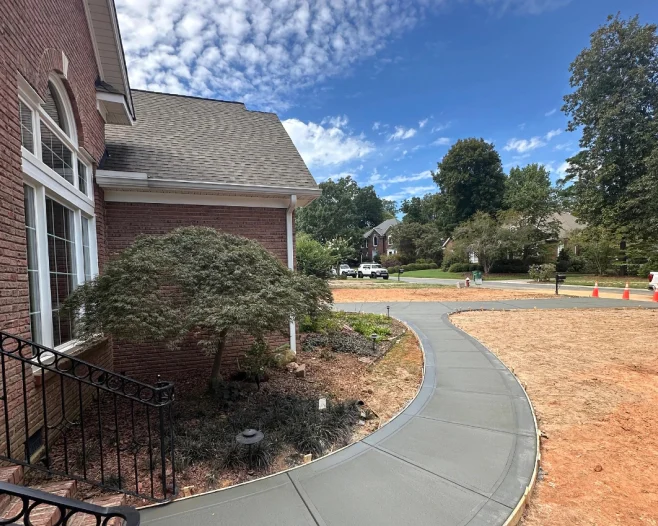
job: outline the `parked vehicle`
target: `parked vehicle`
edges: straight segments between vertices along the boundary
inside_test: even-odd
[[[383,267],[379,264],[371,263],[362,263],[359,267],[357,272],[358,278],[369,277],[372,279],[376,279],[377,277],[381,277],[386,280],[390,278],[387,269]]]
[[[648,289],[654,291],[658,290],[658,271],[654,271],[649,273],[649,279],[650,283],[649,284]]]
[[[357,274],[356,270],[352,269],[349,265],[345,264],[341,264],[339,267],[339,274],[342,276],[346,276],[356,278]]]

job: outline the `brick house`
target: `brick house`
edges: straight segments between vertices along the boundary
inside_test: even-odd
[[[276,115],[248,110],[243,104],[131,90],[113,0],[20,0],[2,3],[0,22],[0,203],[0,330],[111,370],[124,371],[136,376],[188,372],[208,365],[209,359],[191,345],[182,368],[180,357],[173,355],[164,360],[159,346],[140,347],[121,346],[106,340],[92,348],[84,348],[75,338],[73,326],[59,308],[73,288],[101,273],[105,262],[140,235],[164,233],[179,226],[204,225],[255,239],[294,269],[294,210],[314,200],[321,192]],[[27,461],[42,454],[46,427],[42,412],[64,411],[71,420],[78,410],[71,386],[46,371],[3,355],[2,387],[7,393],[0,407],[0,455],[10,458],[9,449],[21,451]],[[227,365],[231,365],[244,345],[237,341],[225,351]],[[284,339],[295,349],[295,327],[293,323]]]
[[[390,232],[392,228],[399,224],[398,220],[394,218],[385,221],[363,234],[363,243],[361,257],[361,261],[372,261],[378,255],[393,255],[397,253],[397,250]]]

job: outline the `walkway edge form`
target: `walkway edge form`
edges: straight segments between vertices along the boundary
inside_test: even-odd
[[[541,440],[541,432],[539,428],[534,407],[524,385],[510,367],[501,360],[500,361],[505,367],[514,377],[523,391],[528,402],[533,417],[536,434],[536,456],[533,471],[529,485],[526,488],[521,498],[506,521],[502,526],[516,526],[520,521],[532,495],[536,484],[541,460]],[[471,312],[486,312],[481,309],[464,309],[450,312],[443,315],[443,319],[449,323],[456,330],[462,333],[479,344],[493,354],[496,355],[492,350],[487,347],[479,340],[454,324],[450,318],[454,315]]]

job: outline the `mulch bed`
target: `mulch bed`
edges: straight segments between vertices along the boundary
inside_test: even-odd
[[[295,362],[305,366],[305,376],[298,377],[292,367],[273,368],[258,390],[255,383],[240,381],[226,382],[215,395],[208,392],[206,378],[174,377],[176,392],[174,415],[176,429],[176,485],[180,495],[227,487],[301,464],[306,453],[313,453],[313,458],[333,451],[376,430],[404,407],[415,395],[422,379],[422,354],[415,336],[401,323],[391,319],[390,334],[376,343],[373,349],[371,340],[345,327],[340,331],[359,352],[333,352],[330,341],[323,345],[324,335],[304,334]],[[149,425],[144,411],[119,400],[117,404],[122,487],[150,494],[152,479],[154,495],[162,497],[162,489],[157,412],[151,412]],[[65,457],[70,472],[81,474],[84,466],[88,477],[100,478],[100,451],[97,428],[85,424],[86,463],[81,463],[82,437],[77,426],[68,429],[65,446],[63,438],[51,449],[51,465],[63,470]],[[103,465],[106,483],[118,485],[114,397],[105,395],[100,398],[101,416],[103,424]],[[266,434],[261,447],[251,454],[235,444],[235,436],[240,430],[251,427],[260,429]],[[103,493],[100,489],[79,483],[79,498],[90,498]],[[96,401],[85,410],[85,422],[98,422],[98,407]],[[328,410],[319,415],[318,400],[327,399]],[[138,506],[149,502],[131,497],[128,503]],[[153,447],[151,456],[147,447],[149,430]],[[169,482],[171,467],[167,461],[166,473]],[[38,482],[39,476],[32,473],[32,483]],[[150,465],[154,465],[154,477],[150,476]],[[135,470],[139,484],[135,485]]]

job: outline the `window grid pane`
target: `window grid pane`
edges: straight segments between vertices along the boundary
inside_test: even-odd
[[[83,255],[85,283],[86,282],[91,280],[91,268],[90,251],[89,228],[89,219],[83,216],[82,219],[82,237]]]
[[[32,153],[34,153],[34,134],[32,116],[32,112],[23,102],[19,102],[19,111],[21,134],[21,142],[23,147],[24,147]]]
[[[53,345],[58,346],[73,339],[73,331],[72,320],[61,310],[61,306],[76,286],[75,247],[73,227],[73,211],[48,198],[46,204],[48,219],[48,231],[47,229],[50,280],[52,307],[53,337]]]
[[[48,166],[70,183],[74,184],[73,178],[72,153],[70,149],[41,121],[40,127],[41,133],[42,157],[42,161]]]
[[[42,333],[40,303],[40,295],[38,275],[38,265],[36,241],[35,199],[33,187],[25,185],[24,190],[25,220],[26,231],[29,301],[29,314],[32,340],[38,343],[42,343]]]
[[[87,195],[87,168],[85,164],[79,161],[77,162],[78,169],[78,187],[80,191]]]

